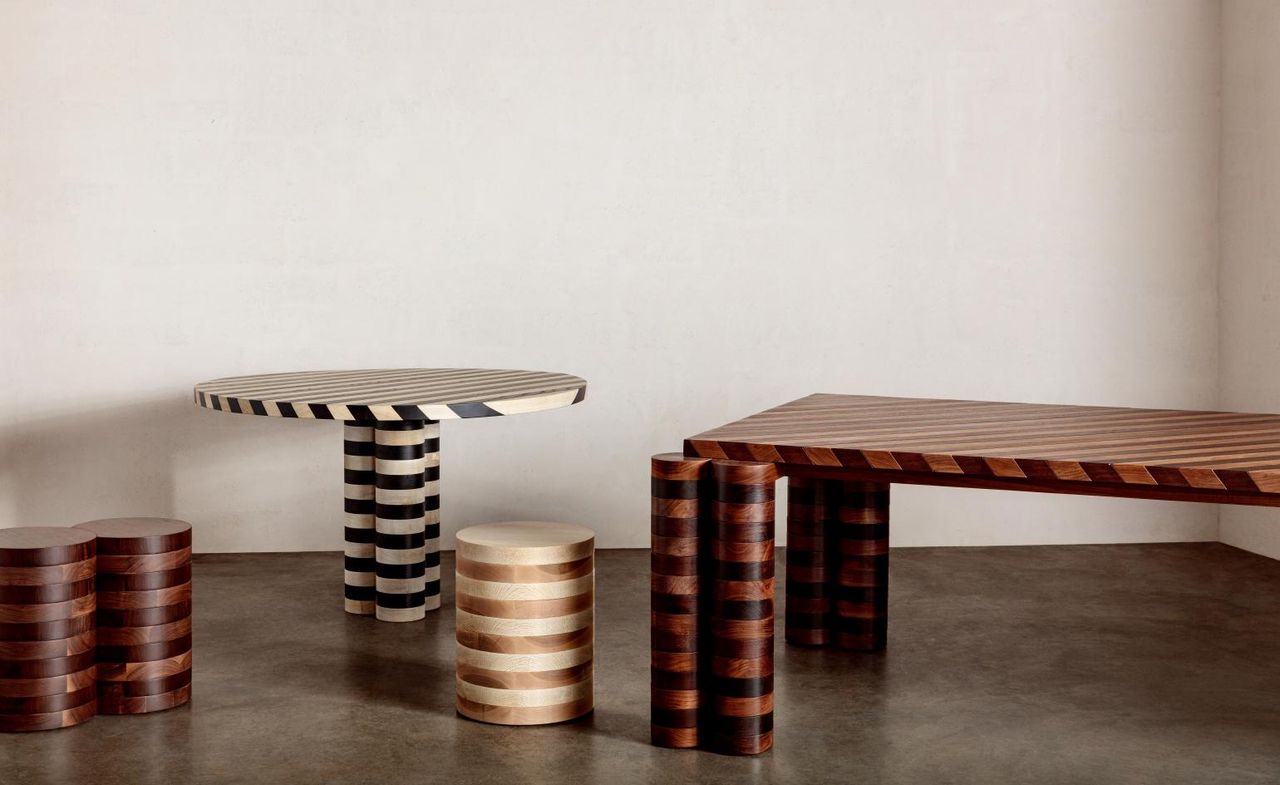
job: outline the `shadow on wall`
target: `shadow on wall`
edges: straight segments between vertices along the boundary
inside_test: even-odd
[[[183,393],[131,405],[20,422],[0,430],[0,527],[51,525],[68,525],[97,518],[125,516],[184,517],[180,498],[197,484],[219,484],[217,462],[208,458],[223,451],[243,455],[259,440],[275,438],[267,429],[248,427],[243,418],[201,412]]]

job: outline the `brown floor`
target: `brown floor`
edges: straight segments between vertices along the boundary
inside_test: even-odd
[[[380,783],[749,783],[1280,783],[1280,563],[1217,544],[897,549],[893,552],[890,651],[874,656],[778,647],[776,750],[753,760],[653,748],[647,744],[648,652],[646,551],[606,551],[598,560],[597,711],[579,723],[544,728],[503,728],[462,720],[452,710],[452,603],[423,623],[397,625],[344,615],[340,604],[341,556],[334,554],[205,555],[196,558],[196,693],[192,705],[152,716],[96,718],[84,726],[55,732],[0,736],[0,783]],[[452,595],[452,558],[445,558],[445,594]]]

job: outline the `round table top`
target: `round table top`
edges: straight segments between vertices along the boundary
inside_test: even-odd
[[[225,378],[199,383],[195,388],[195,401],[200,406],[214,410],[265,416],[369,422],[407,420],[438,420],[508,415],[566,407],[585,399],[586,380],[567,374],[527,370],[426,368],[299,372]]]
[[[514,521],[474,525],[456,532],[458,557],[486,563],[513,564],[546,564],[572,561],[591,555],[594,549],[594,530],[575,524],[549,522]]]

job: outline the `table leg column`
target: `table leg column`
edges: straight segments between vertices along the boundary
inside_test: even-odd
[[[713,750],[732,755],[751,755],[767,751],[773,744],[774,555],[775,487],[778,474],[773,464],[725,461],[712,462],[713,490],[712,516],[714,535],[712,542],[713,594],[711,613],[711,633],[713,640],[710,742]]]
[[[836,583],[835,642],[840,649],[869,651],[883,649],[887,642],[889,543],[889,485],[857,482],[833,483],[832,502],[834,506],[834,536],[838,539],[839,565]]]
[[[375,429],[376,618],[383,621],[405,622],[423,619],[425,615],[425,548],[424,424],[421,420],[377,422]]]
[[[797,477],[789,477],[788,482],[786,573],[785,638],[788,643],[811,646],[826,646],[832,639],[831,625],[833,608],[832,592],[834,580],[833,559],[834,542],[828,536],[828,481]]]
[[[344,604],[346,612],[361,615],[372,615],[375,611],[375,585],[376,565],[375,552],[374,429],[370,426],[348,421],[344,426]]]
[[[656,746],[675,748],[696,748],[700,741],[699,725],[703,722],[708,701],[707,690],[709,658],[705,612],[709,574],[707,563],[710,550],[707,528],[709,509],[700,500],[706,493],[710,461],[704,458],[687,458],[677,453],[654,455],[651,461],[651,741]]]
[[[440,579],[440,502],[439,493],[440,471],[440,430],[438,421],[427,421],[423,424],[424,442],[424,537],[425,545],[424,568],[424,610],[437,610],[441,604]]]

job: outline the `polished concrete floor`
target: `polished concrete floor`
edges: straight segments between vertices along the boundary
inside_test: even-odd
[[[754,760],[648,746],[647,552],[606,551],[598,559],[597,711],[578,723],[536,728],[503,728],[462,720],[453,713],[452,604],[420,623],[396,625],[345,615],[340,606],[341,556],[332,553],[197,556],[195,698],[189,706],[145,717],[99,717],[81,727],[36,734],[0,736],[0,783],[380,783],[807,783],[1280,783],[1280,563],[1214,543],[1057,547],[902,549],[893,552],[890,649],[883,654],[853,654],[777,646],[777,746]]]

